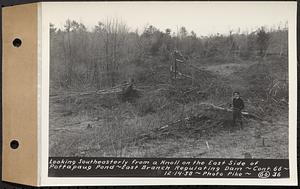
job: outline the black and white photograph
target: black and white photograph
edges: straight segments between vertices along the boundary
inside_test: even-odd
[[[104,3],[93,6],[86,5],[83,12],[69,10],[68,14],[53,16],[50,22],[50,57],[49,116],[49,157],[113,157],[136,158],[206,158],[289,159],[289,46],[288,42],[289,24],[284,12],[275,12],[267,6],[250,6],[239,9],[229,4],[182,4],[173,2],[157,6],[154,2],[146,5],[125,3]]]

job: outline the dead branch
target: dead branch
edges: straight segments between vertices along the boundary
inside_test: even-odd
[[[194,116],[187,116],[189,117],[185,117],[183,120],[181,119],[175,121],[165,125],[159,128],[158,130],[163,130],[167,128],[171,125],[173,125],[179,123],[183,121],[189,121],[196,117]],[[206,103],[202,103],[201,105],[205,105],[210,106],[211,109],[220,110],[224,111],[231,112],[234,110],[226,108],[225,108],[218,106],[217,106],[213,104]],[[263,119],[256,115],[252,114],[248,112],[243,111],[242,114],[244,117],[258,120],[263,120]],[[201,117],[201,115],[197,115],[199,116],[195,116],[197,117]]]
[[[58,94],[54,96],[50,96],[50,99],[53,100],[59,99],[62,98],[78,97],[82,97],[83,96],[96,94],[99,95],[103,95],[107,94],[116,93],[122,92],[124,88],[129,86],[130,85],[129,83],[125,83],[125,84],[118,85],[110,88],[108,89],[97,90],[84,92],[69,92],[66,94]]]

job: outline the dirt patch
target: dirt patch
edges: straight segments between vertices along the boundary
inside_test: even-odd
[[[254,62],[242,62],[238,63],[230,63],[215,65],[207,65],[209,66],[205,67],[205,70],[207,70],[219,75],[227,77],[235,72],[243,70],[249,67],[254,64],[256,63]]]

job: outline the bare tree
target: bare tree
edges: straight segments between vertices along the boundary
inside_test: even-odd
[[[263,57],[267,54],[266,53],[269,43],[269,39],[270,37],[268,33],[266,32],[264,27],[262,27],[258,30],[257,35],[257,42],[260,56]]]

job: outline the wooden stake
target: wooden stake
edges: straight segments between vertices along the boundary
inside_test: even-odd
[[[206,141],[206,142],[207,149],[211,149],[209,147],[208,141]]]

